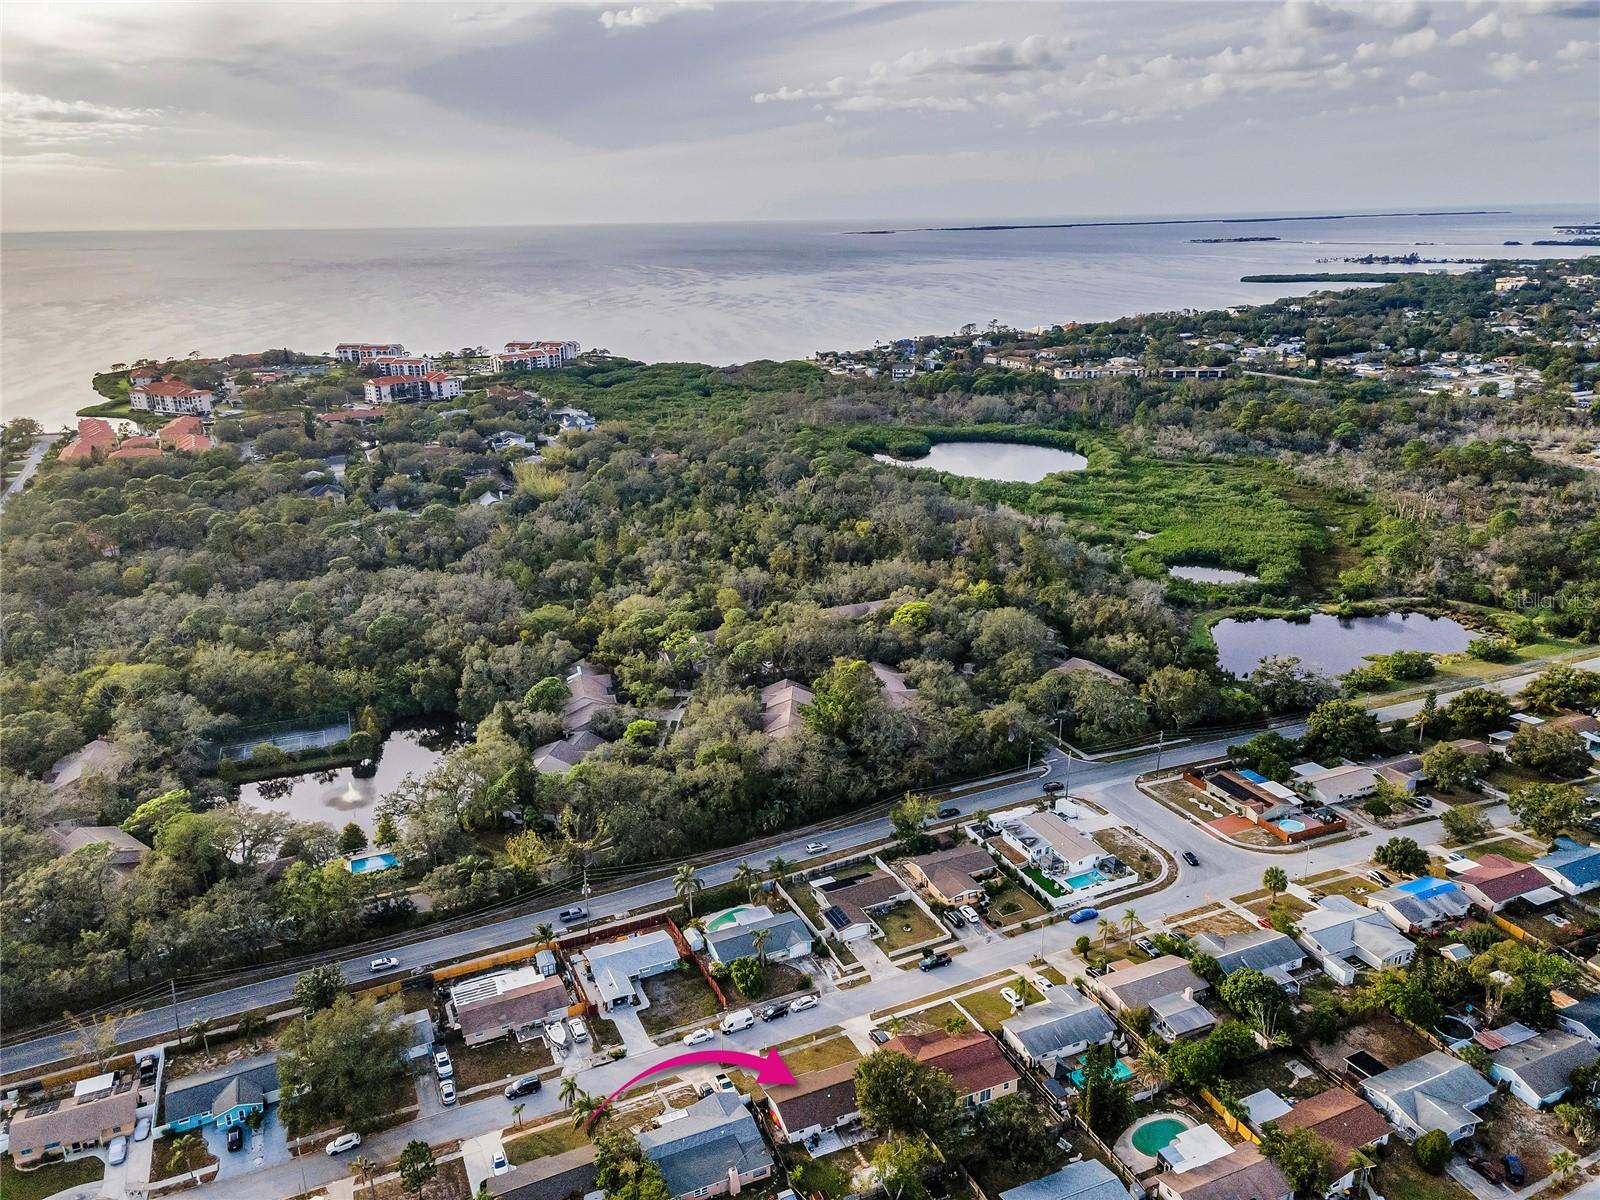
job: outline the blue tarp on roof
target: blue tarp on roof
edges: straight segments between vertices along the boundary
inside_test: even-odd
[[[1265,784],[1270,782],[1266,777],[1252,770],[1244,770],[1239,772],[1242,777],[1256,784]]]
[[[1453,881],[1431,876],[1426,876],[1396,885],[1397,890],[1421,899],[1451,892],[1457,889],[1457,885]]]

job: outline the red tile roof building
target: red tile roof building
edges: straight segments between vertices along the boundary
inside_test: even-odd
[[[549,369],[564,366],[576,359],[581,349],[576,341],[545,342],[527,341],[514,341],[506,343],[503,351],[492,358],[493,369],[497,372],[532,369]]]
[[[137,410],[163,414],[204,414],[211,412],[215,399],[214,393],[208,388],[197,388],[171,375],[164,379],[132,387],[129,393],[130,406]]]
[[[105,458],[115,447],[116,441],[115,434],[110,424],[102,418],[80,418],[77,437],[59,452],[57,461],[85,465]]]
[[[367,381],[364,389],[366,402],[370,405],[408,400],[422,400],[426,401],[451,399],[461,395],[461,379],[440,372],[431,372],[418,376],[392,375],[380,376]]]
[[[369,360],[370,365],[379,368],[383,376],[420,377],[434,372],[435,368],[432,358],[419,357],[381,356]]]
[[[957,1094],[968,1107],[982,1105],[1001,1095],[1015,1093],[1020,1077],[996,1042],[985,1032],[977,1030],[955,1035],[944,1032],[899,1035],[885,1043],[883,1049],[897,1051],[944,1072],[951,1077]]]

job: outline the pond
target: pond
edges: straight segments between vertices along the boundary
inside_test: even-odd
[[[374,772],[368,777],[358,777],[352,767],[285,776],[240,786],[240,801],[251,808],[276,810],[301,821],[324,821],[338,829],[353,821],[370,835],[376,824],[376,806],[382,797],[397,788],[407,775],[423,776],[441,762],[446,752],[461,743],[459,728],[452,724],[397,728],[386,737]]]
[[[1168,572],[1171,576],[1193,582],[1220,585],[1230,585],[1257,582],[1259,578],[1254,574],[1233,570],[1208,566],[1190,565],[1169,566]]]
[[[1304,667],[1335,677],[1365,664],[1366,657],[1402,650],[1426,651],[1440,654],[1464,651],[1475,635],[1472,631],[1451,618],[1437,618],[1414,613],[1394,613],[1345,620],[1328,614],[1316,614],[1304,622],[1273,618],[1245,621],[1224,618],[1212,628],[1221,668],[1241,677],[1248,675],[1265,657],[1298,657]]]
[[[968,478],[1005,482],[1038,483],[1050,474],[1081,471],[1087,467],[1087,459],[1083,455],[1055,448],[1017,443],[952,441],[935,443],[926,456],[915,459],[903,459],[880,453],[873,456],[877,461],[897,466],[936,470]]]

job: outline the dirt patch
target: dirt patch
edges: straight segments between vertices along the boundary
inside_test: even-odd
[[[1192,936],[1199,933],[1209,933],[1221,936],[1251,931],[1251,923],[1235,912],[1221,907],[1203,911],[1202,915],[1184,920],[1179,924],[1168,921],[1168,928],[1179,928]]]
[[[544,1039],[535,1039],[524,1043],[509,1035],[490,1043],[457,1049],[452,1055],[458,1088],[471,1088],[525,1074],[551,1066],[554,1061]]]
[[[1344,1077],[1346,1073],[1345,1059],[1359,1051],[1366,1051],[1390,1068],[1409,1061],[1432,1051],[1434,1047],[1407,1026],[1386,1013],[1379,1012],[1373,1014],[1365,1021],[1340,1031],[1333,1041],[1325,1044],[1314,1043],[1301,1048],[1313,1056],[1318,1063],[1337,1076]]]
[[[1091,835],[1095,842],[1137,873],[1141,883],[1149,882],[1159,875],[1161,868],[1160,860],[1147,844],[1130,831],[1119,827],[1112,827],[1097,831]]]
[[[1202,823],[1208,822],[1229,813],[1230,809],[1181,780],[1169,780],[1143,785],[1143,789],[1162,803]]]
[[[1583,1157],[1593,1146],[1584,1147],[1564,1131],[1560,1122],[1550,1112],[1536,1111],[1508,1094],[1500,1094],[1480,1112],[1481,1121],[1475,1139],[1493,1160],[1498,1161],[1503,1154],[1515,1152],[1520,1158],[1530,1184],[1551,1174],[1550,1157],[1565,1148]]]
[[[709,1020],[720,1011],[715,995],[698,971],[680,969],[641,980],[642,989],[650,1004],[639,1012],[641,1023],[648,1034],[656,1035],[696,1022]]]

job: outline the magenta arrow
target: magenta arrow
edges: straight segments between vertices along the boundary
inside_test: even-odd
[[[744,1068],[753,1072],[757,1083],[770,1087],[796,1084],[796,1078],[777,1050],[769,1050],[765,1056],[730,1050],[708,1050],[680,1054],[641,1072],[613,1091],[586,1121],[585,1128],[591,1126],[605,1108],[618,1096],[648,1076],[681,1067],[705,1063],[712,1064],[727,1064]]]

